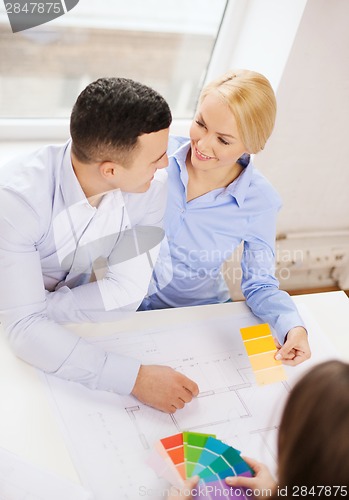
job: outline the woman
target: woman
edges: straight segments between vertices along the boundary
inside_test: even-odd
[[[269,490],[273,498],[287,497],[328,498],[348,496],[349,481],[349,364],[333,360],[318,365],[308,372],[293,388],[284,409],[279,429],[278,440],[278,479],[276,483],[266,466],[254,460],[243,457],[256,472],[253,478],[241,477],[226,477],[226,484],[235,488],[248,488],[251,493],[255,491],[257,496]],[[192,498],[188,491],[197,484],[197,479],[192,478],[181,493],[168,498]]]
[[[271,325],[276,331],[278,338],[278,359],[283,359],[287,364],[296,365],[311,356],[304,324],[288,294],[278,289],[278,283],[274,275],[274,250],[277,213],[281,205],[279,197],[268,181],[254,168],[250,155],[262,150],[273,129],[276,112],[276,102],[274,93],[268,80],[261,74],[246,69],[228,73],[206,86],[200,95],[198,108],[190,130],[190,139],[171,137],[169,148],[169,197],[165,220],[165,226],[169,247],[169,255],[164,244],[156,267],[153,282],[148,295],[142,303],[141,310],[217,303],[229,300],[229,293],[220,270],[223,262],[230,256],[235,248],[243,241],[244,247],[242,258],[242,289],[247,303],[255,315]]]
[[[296,385],[292,391],[285,407],[279,430],[278,441],[278,485],[274,487],[275,497],[282,488],[290,497],[303,496],[322,497],[347,496],[349,485],[349,364],[338,361],[328,361],[317,366],[305,375]],[[270,474],[266,467],[257,462],[249,460],[257,475],[253,478],[227,478],[227,484],[235,486],[244,486],[254,489],[261,488],[272,481]],[[336,493],[335,486],[340,487]]]

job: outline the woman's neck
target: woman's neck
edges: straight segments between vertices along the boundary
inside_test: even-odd
[[[243,170],[242,166],[236,163],[234,163],[231,167],[223,168],[223,167],[212,170],[199,170],[194,168],[191,163],[190,152],[187,157],[186,164],[188,175],[187,197],[187,201],[191,201],[192,199],[196,198],[216,189],[227,187],[230,184],[238,177]]]

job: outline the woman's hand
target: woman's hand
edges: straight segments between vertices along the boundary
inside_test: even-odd
[[[242,487],[247,488],[253,491],[256,490],[270,490],[270,497],[274,492],[277,485],[272,476],[267,466],[253,459],[247,457],[243,457],[247,464],[253,469],[254,473],[254,477],[236,476],[230,477],[226,477],[225,482],[226,480],[227,485],[234,487]]]
[[[176,500],[182,498],[193,499],[192,492],[192,491],[196,486],[199,480],[199,476],[194,476],[184,482],[184,486],[179,490],[176,489],[172,487],[170,491],[175,490],[168,498],[168,500]]]
[[[311,353],[308,341],[308,335],[306,330],[303,327],[300,326],[290,329],[286,337],[286,341],[282,347],[277,341],[276,343],[278,350],[275,356],[275,359],[283,361],[283,363],[287,365],[294,366],[299,364],[311,357]]]

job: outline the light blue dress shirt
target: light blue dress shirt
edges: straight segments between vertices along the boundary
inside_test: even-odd
[[[33,365],[62,378],[79,382],[91,388],[127,394],[132,390],[140,365],[138,360],[108,352],[76,335],[61,324],[67,322],[96,321],[111,321],[130,311],[136,310],[147,291],[155,260],[158,254],[159,244],[152,246],[155,237],[161,241],[164,232],[161,228],[166,200],[166,172],[158,171],[147,193],[121,193],[120,189],[106,193],[97,208],[91,205],[84,194],[72,167],[69,142],[62,146],[48,146],[21,158],[16,158],[0,168],[0,320],[17,355]],[[142,247],[142,241],[150,244]],[[143,240],[138,236],[146,233]]]
[[[280,342],[284,343],[284,337],[293,326],[305,326],[292,300],[286,292],[279,290],[277,280],[274,275],[275,259],[274,249],[275,245],[276,218],[282,202],[272,186],[254,167],[249,157],[241,159],[241,163],[246,162],[245,168],[236,180],[225,188],[216,189],[188,202],[187,197],[188,174],[185,163],[190,144],[187,138],[171,137],[169,147],[168,185],[168,201],[165,216],[165,229],[168,241],[169,250],[163,242],[148,296],[142,303],[141,310],[171,307],[188,306],[226,302],[230,297],[221,269],[223,262],[230,257],[236,247],[243,241],[242,268],[242,290],[248,305],[256,316],[269,323],[276,331]]]

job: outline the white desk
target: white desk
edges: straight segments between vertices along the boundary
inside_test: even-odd
[[[1,403],[0,420],[0,446],[14,452],[40,466],[47,468],[60,475],[78,483],[79,480],[53,414],[43,386],[36,370],[15,357],[9,347],[2,331],[0,329],[0,399]],[[226,304],[136,313],[133,317],[119,322],[100,325],[93,324],[71,325],[70,328],[85,337],[89,337],[139,329],[159,328],[191,321],[190,319],[223,317],[227,315],[244,313],[248,309],[244,302]],[[343,292],[331,292],[319,294],[305,295],[294,297],[296,304],[304,304],[315,319],[325,334],[329,336],[336,347],[349,361],[349,300]]]

